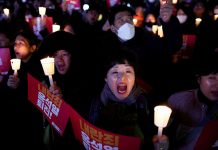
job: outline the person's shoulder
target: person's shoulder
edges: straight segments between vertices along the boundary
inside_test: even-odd
[[[196,90],[192,89],[192,90],[181,91],[173,94],[168,98],[168,103],[171,105],[184,105],[182,106],[186,105],[186,103],[192,102],[188,100],[192,100],[195,96]]]

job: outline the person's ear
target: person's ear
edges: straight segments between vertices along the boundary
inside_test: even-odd
[[[196,75],[198,85],[199,84],[200,84],[201,77],[198,75]]]
[[[106,81],[104,82],[107,82],[107,78],[103,79]]]
[[[31,50],[31,52],[35,52],[37,47],[36,45],[32,45],[31,48],[30,52]]]
[[[110,28],[113,33],[117,34],[117,30],[115,26],[113,25],[111,25]]]

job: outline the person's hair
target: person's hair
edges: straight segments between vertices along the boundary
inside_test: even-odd
[[[128,50],[125,49],[125,50],[121,48],[117,48],[116,51],[115,51],[108,55],[106,59],[105,59],[103,71],[104,72],[104,76],[105,78],[107,74],[110,69],[114,66],[118,64],[128,64],[134,68],[135,74],[137,73],[137,67],[138,69],[136,55],[132,52]]]
[[[39,50],[41,57],[44,57],[48,55],[51,56],[53,56],[55,52],[57,52],[59,50],[65,50],[71,54],[73,53],[73,54],[77,52],[79,48],[79,42],[76,36],[71,33],[60,30],[50,34],[43,40],[39,46],[38,52]]]
[[[195,73],[197,77],[202,76],[208,75],[210,74],[214,74],[218,73],[218,53],[214,52],[213,53],[209,53],[204,55],[205,56],[202,56],[197,59],[196,58],[195,65]]]
[[[129,12],[131,15],[134,15],[134,11],[129,7],[128,7],[125,5],[116,5],[110,8],[108,18],[110,25],[113,25],[114,23],[115,17],[117,13],[125,11]]]
[[[38,46],[38,45],[40,42],[33,32],[28,30],[22,30],[18,32],[15,37],[20,36],[24,37],[28,42],[30,45],[30,46],[34,45]]]

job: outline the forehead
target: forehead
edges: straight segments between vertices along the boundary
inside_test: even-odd
[[[126,63],[127,64],[117,64],[110,68],[113,69],[121,69],[128,68],[130,68],[128,67],[133,68],[132,66]]]
[[[22,35],[18,35],[15,40],[18,41],[23,41],[28,43],[28,40],[24,37]]]
[[[126,11],[120,11],[122,12],[118,12],[115,16],[115,20],[121,19],[122,17],[131,16],[132,16],[130,12]]]

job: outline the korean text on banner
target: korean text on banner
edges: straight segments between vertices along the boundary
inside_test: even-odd
[[[10,56],[10,52],[9,48],[0,48],[0,73],[3,73],[8,72],[11,64],[10,61],[11,57]]]
[[[140,138],[121,135],[115,134],[101,129],[91,124],[80,116],[73,108],[70,108],[70,118],[75,137],[84,146],[86,150],[94,149],[111,150],[138,150],[140,149],[140,145],[141,143]]]
[[[47,88],[40,82],[29,74],[28,75],[28,98],[46,117],[48,121],[60,135],[63,135],[65,129],[68,121],[69,119],[69,112],[70,108],[68,104],[63,101],[60,97],[55,96],[49,92],[49,89]]]

